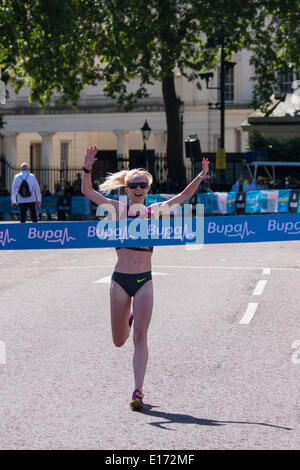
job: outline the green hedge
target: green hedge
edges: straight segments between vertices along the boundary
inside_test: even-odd
[[[300,161],[300,137],[285,138],[265,137],[260,133],[255,130],[249,139],[249,144],[252,151],[264,151],[268,152],[268,161]]]

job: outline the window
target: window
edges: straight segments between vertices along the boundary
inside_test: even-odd
[[[226,103],[234,102],[234,67],[231,67],[226,70],[225,75],[225,92],[224,97],[225,103],[228,102]],[[219,67],[218,72],[218,85],[220,88],[221,84],[221,70]],[[219,89],[218,95],[218,99],[219,103],[221,100],[220,91]]]
[[[233,102],[234,100],[234,69],[232,66],[225,74],[225,102]]]
[[[68,158],[69,148],[69,144],[64,142],[61,142],[61,176],[63,179],[67,177],[66,176],[68,165]]]
[[[278,72],[277,77],[278,84],[277,89],[277,93],[293,93],[292,83],[296,77],[293,69],[290,69],[284,72]]]
[[[41,166],[41,144],[39,143],[31,143],[30,146],[30,167],[31,171],[33,171]]]

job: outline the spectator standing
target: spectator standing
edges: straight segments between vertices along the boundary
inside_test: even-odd
[[[262,176],[261,176],[257,178],[257,189],[261,190],[265,190],[269,189],[268,185],[267,185]]]
[[[65,196],[70,195],[74,195],[74,191],[73,187],[70,183],[70,182],[65,180],[64,183],[64,194]]]
[[[9,196],[10,194],[7,188],[5,187],[7,186],[2,186],[0,190],[0,196]]]
[[[11,196],[11,201],[13,206],[19,205],[20,213],[20,222],[25,224],[26,218],[27,209],[31,210],[30,211],[32,222],[38,222],[36,206],[41,207],[41,201],[42,197],[39,185],[34,174],[29,172],[29,168],[28,164],[24,162],[20,167],[21,172],[15,175],[12,185]]]
[[[82,182],[81,175],[80,173],[77,173],[76,176],[77,177],[75,181],[74,179],[73,185],[74,191],[74,195],[82,195],[81,190],[81,186]]]
[[[241,175],[236,183],[232,185],[231,191],[236,192],[243,192],[244,190],[244,177],[245,176]]]
[[[6,185],[1,186],[0,184],[0,197],[3,196],[9,196],[10,194],[6,187],[4,186]],[[0,220],[3,220],[2,212],[0,212]]]
[[[244,187],[244,191],[256,190],[258,189],[258,185],[254,182],[252,176],[249,175],[248,178],[248,183],[246,183]]]
[[[59,182],[55,184],[55,196],[63,196],[64,194],[64,190],[62,188],[61,182],[60,184]]]
[[[206,177],[201,183],[198,190],[199,193],[205,192],[209,192],[211,193],[214,191],[211,188],[211,182],[210,175],[207,175]]]
[[[178,190],[178,188],[176,184],[172,179],[168,177],[166,181],[163,186],[163,192],[170,194],[173,194],[177,192]]]
[[[48,186],[45,183],[42,187],[42,188],[41,192],[43,197],[50,196],[52,195],[50,191],[49,190]]]

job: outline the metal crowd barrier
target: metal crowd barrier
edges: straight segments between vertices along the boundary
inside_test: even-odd
[[[280,189],[278,190],[259,190],[243,192],[213,192],[199,193],[185,202],[194,205],[203,203],[205,216],[224,215],[233,215],[275,213],[300,213],[299,194],[299,190]],[[90,220],[96,217],[97,206],[84,196],[47,196],[42,198],[42,205],[38,210],[40,220]],[[11,207],[11,196],[0,196],[0,213],[2,221],[11,220],[17,220],[19,211],[18,207]],[[148,194],[145,201],[146,205],[166,200],[174,196],[170,194]],[[119,197],[118,195],[112,195],[109,197],[115,199]]]

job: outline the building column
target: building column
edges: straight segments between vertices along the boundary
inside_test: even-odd
[[[127,131],[122,131],[117,130],[113,131],[117,136],[117,155],[122,155],[125,157],[127,157],[129,153],[128,144],[128,140],[129,132]]]
[[[41,165],[42,167],[51,165],[51,163],[53,164],[52,158],[53,148],[53,137],[54,133],[45,132],[41,132],[38,134],[40,134],[42,138],[41,151]]]
[[[242,151],[242,128],[240,127],[236,128],[235,129],[235,147],[234,152],[238,152],[241,153]]]
[[[7,161],[13,166],[18,166],[17,153],[17,139],[18,133],[4,133],[5,138],[6,148],[5,156]]]
[[[155,141],[155,154],[165,154],[166,152],[166,131],[153,131],[153,133]]]

